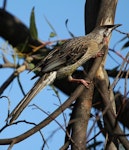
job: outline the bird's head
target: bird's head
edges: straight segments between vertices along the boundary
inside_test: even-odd
[[[94,32],[98,40],[98,41],[103,42],[107,44],[108,44],[108,42],[109,38],[108,38],[113,30],[122,25],[120,24],[116,24],[114,25],[105,25],[96,27],[93,32]],[[97,36],[98,33],[100,36]]]
[[[106,25],[100,26],[99,34],[102,34],[104,38],[105,37],[108,37],[114,29],[115,29],[120,26],[122,25],[120,24],[116,24],[114,25]]]

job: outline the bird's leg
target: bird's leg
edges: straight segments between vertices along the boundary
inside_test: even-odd
[[[71,76],[69,76],[68,79],[70,82],[74,82],[81,83],[86,87],[89,88],[90,81],[87,81],[83,79],[76,79]]]

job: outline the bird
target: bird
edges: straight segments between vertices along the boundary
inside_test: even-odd
[[[24,109],[30,102],[42,89],[48,85],[52,84],[55,80],[56,79],[60,79],[66,77],[68,77],[69,81],[74,82],[79,82],[83,84],[88,88],[90,82],[83,79],[75,79],[72,77],[72,73],[79,67],[81,66],[87,61],[91,58],[97,56],[100,52],[103,47],[103,46],[108,44],[108,38],[114,29],[115,29],[121,25],[122,24],[116,24],[114,25],[108,25],[98,26],[91,32],[85,36],[83,36],[75,37],[65,42],[58,48],[56,48],[49,53],[46,57],[37,64],[33,70],[38,68],[42,68],[41,69],[37,75],[32,78],[34,78],[38,76],[41,76],[40,77],[36,82],[32,88],[25,96],[9,115],[7,119],[8,121],[9,119],[9,124],[12,124],[19,116]]]

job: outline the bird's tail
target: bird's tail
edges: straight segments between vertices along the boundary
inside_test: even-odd
[[[24,109],[37,94],[46,86],[50,84],[52,84],[56,77],[57,72],[55,71],[53,72],[51,72],[44,75],[39,79],[38,80],[32,88],[26,95],[18,104],[10,114],[7,119],[8,122],[9,120],[9,124],[12,124],[19,116]]]

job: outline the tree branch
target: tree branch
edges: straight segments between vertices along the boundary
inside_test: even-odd
[[[54,120],[52,119],[54,119],[67,108],[79,97],[82,92],[82,91],[86,90],[87,91],[89,90],[85,88],[84,85],[80,85],[68,99],[59,107],[48,117],[37,125],[37,126],[18,136],[13,138],[7,139],[1,139],[0,141],[0,145],[7,145],[12,143],[14,143],[12,144],[17,143],[27,138],[35,133],[44,127],[52,121]],[[88,75],[88,78],[85,78],[85,80],[89,80],[92,81],[94,77],[98,67],[100,64],[102,60],[102,57],[99,58],[98,57],[94,64]]]

